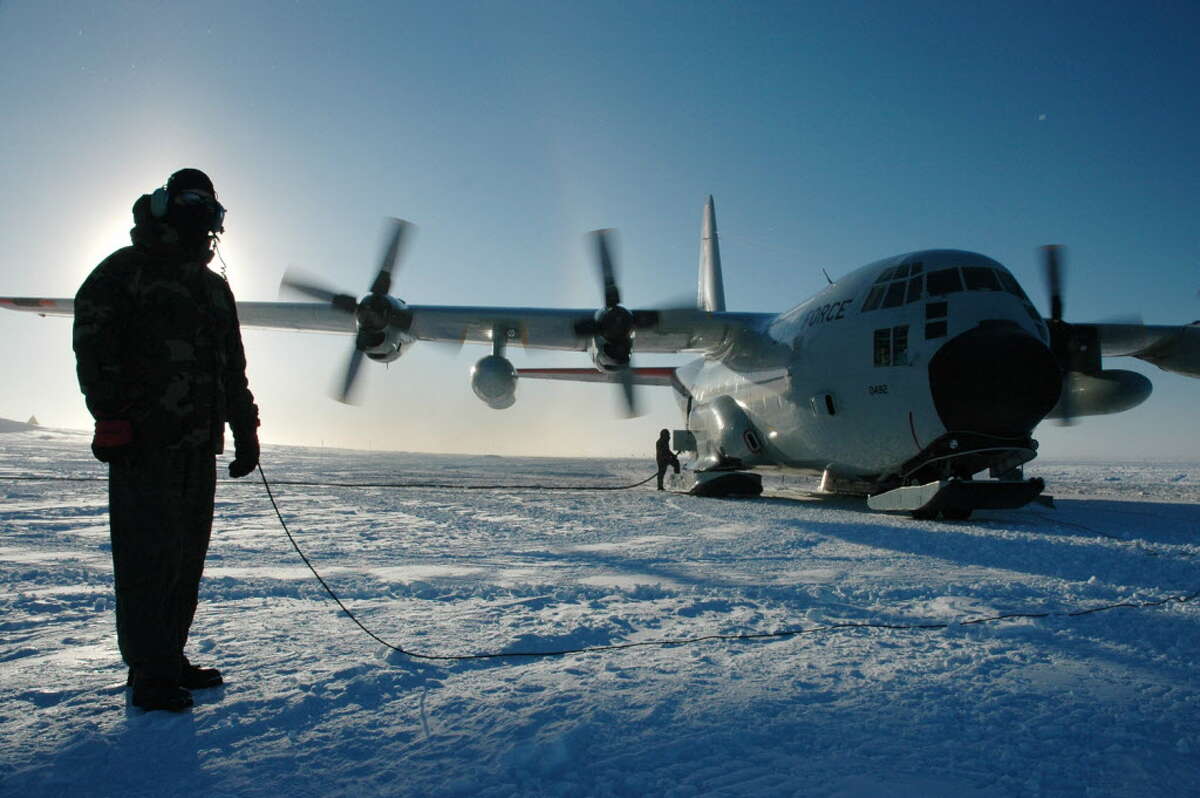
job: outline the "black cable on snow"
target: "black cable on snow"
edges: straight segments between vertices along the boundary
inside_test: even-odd
[[[360,483],[305,481],[276,481],[274,485],[312,487],[341,488],[410,488],[466,490],[605,491],[629,490],[645,484],[656,477],[656,472],[637,483],[618,485],[515,484],[469,484],[418,482],[366,482]],[[106,477],[72,477],[52,476],[0,475],[0,481],[91,482],[108,482]],[[219,479],[218,484],[247,485],[243,480]]]

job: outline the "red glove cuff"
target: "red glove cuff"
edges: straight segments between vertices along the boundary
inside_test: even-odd
[[[131,422],[125,420],[96,420],[93,443],[95,446],[103,448],[113,448],[131,444],[133,439]]]

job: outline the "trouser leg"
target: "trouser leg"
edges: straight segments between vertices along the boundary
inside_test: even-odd
[[[664,489],[663,480],[667,467],[667,463],[658,464],[657,477],[657,487],[660,491]]]
[[[211,535],[213,517],[216,477],[215,457],[201,450],[192,454],[186,463],[187,473],[182,499],[186,511],[181,521],[183,528],[183,541],[179,581],[176,592],[176,636],[181,664],[187,661],[183,653],[198,603],[199,588]]]
[[[215,479],[215,462],[211,454],[206,456],[207,469],[194,451],[141,454],[135,461],[113,464],[110,468],[110,519],[115,588],[118,643],[123,658],[136,676],[174,681],[179,675],[183,645],[195,606],[195,597],[211,524],[213,483]],[[208,496],[206,507],[200,496]]]

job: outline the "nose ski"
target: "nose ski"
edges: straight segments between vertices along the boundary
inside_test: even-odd
[[[1037,498],[1044,491],[1045,483],[1040,477],[1021,480],[982,480],[951,478],[918,485],[901,487],[868,497],[867,504],[872,510],[910,512],[916,519],[934,519],[940,515],[947,520],[966,520],[975,509],[1012,509],[1022,507]]]

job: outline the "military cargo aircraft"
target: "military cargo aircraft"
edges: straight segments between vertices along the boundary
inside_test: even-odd
[[[1042,248],[1051,301],[1050,316],[1044,319],[1008,269],[982,254],[949,249],[914,251],[862,266],[782,314],[727,311],[713,199],[709,197],[703,213],[696,307],[632,310],[622,304],[607,230],[591,233],[605,300],[599,309],[410,305],[389,293],[409,224],[391,219],[380,270],[365,297],[353,297],[289,273],[280,286],[317,302],[238,302],[240,322],[247,327],[348,333],[355,341],[337,399],[349,401],[362,360],[391,363],[420,341],[481,343],[492,348],[471,370],[471,389],[491,408],[513,406],[521,378],[617,383],[629,414],[636,414],[636,385],[668,386],[673,390],[683,413],[683,428],[675,431],[674,448],[694,454],[695,494],[758,494],[762,469],[781,468],[821,473],[820,491],[865,496],[871,509],[964,519],[975,509],[1023,506],[1043,492],[1041,479],[1025,479],[1022,466],[1037,456],[1032,431],[1043,420],[1121,412],[1142,403],[1152,391],[1151,381],[1137,372],[1104,368],[1103,357],[1132,356],[1177,373],[1200,378],[1200,322],[1180,326],[1070,323],[1063,318],[1061,247]],[[505,355],[510,345],[589,353],[593,365],[585,368],[519,369]],[[70,299],[0,298],[0,306],[47,315],[72,315]],[[633,353],[696,353],[699,357],[679,367],[638,368]]]

